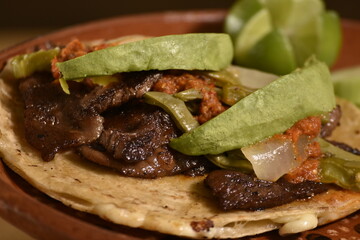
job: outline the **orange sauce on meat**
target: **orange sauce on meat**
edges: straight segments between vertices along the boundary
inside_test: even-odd
[[[320,177],[318,172],[319,160],[322,154],[319,143],[315,141],[308,143],[305,150],[306,152],[307,159],[297,159],[302,162],[300,166],[296,168],[289,173],[284,176],[286,180],[295,183],[302,182],[307,180],[314,181],[320,181]],[[306,136],[310,141],[316,138],[320,134],[321,128],[321,118],[319,117],[310,116],[297,122],[289,129],[284,133],[275,135],[274,137],[290,139],[293,143],[295,147],[301,136]]]
[[[170,74],[166,74],[158,81],[154,85],[152,90],[172,94],[189,89],[195,89],[200,91],[203,97],[200,103],[199,114],[196,118],[199,122],[201,124],[209,120],[217,115],[221,113],[226,109],[221,103],[215,90],[215,85],[210,80],[206,79],[199,75],[174,71],[176,72],[170,72]]]
[[[290,182],[295,183],[306,181],[306,180],[319,182],[320,181],[319,170],[318,171],[319,165],[319,160],[317,159],[309,159],[305,161],[299,166],[292,171],[284,176],[285,179]]]
[[[276,135],[276,137],[286,138],[291,140],[295,143],[298,141],[300,136],[305,135],[312,139],[313,139],[319,135],[321,128],[321,118],[319,117],[310,116],[297,122],[289,129],[285,132],[286,133]]]
[[[58,56],[53,59],[51,63],[51,67],[52,73],[55,79],[61,78],[60,77],[60,73],[56,65],[57,62],[61,62],[65,61],[84,55],[90,51],[84,44],[77,39],[75,39],[70,42],[62,49],[61,50]]]

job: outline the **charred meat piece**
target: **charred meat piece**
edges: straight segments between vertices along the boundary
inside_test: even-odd
[[[132,73],[122,73],[117,76],[119,81],[111,83],[107,86],[103,87],[99,87],[83,98],[81,102],[79,107],[86,109],[90,109],[98,113],[101,113],[113,107],[119,106],[127,102],[132,99],[137,98],[141,98],[143,94],[150,90],[153,84],[161,77],[162,73],[150,72],[134,72]]]
[[[153,73],[130,73],[119,76],[119,81],[112,83],[105,87],[103,87],[92,84],[90,80],[79,83],[71,81],[68,82],[70,88],[71,94],[65,94],[61,88],[58,82],[52,82],[53,78],[49,75],[43,73],[28,78],[22,81],[19,87],[25,103],[25,133],[27,141],[34,147],[40,151],[43,159],[47,161],[51,160],[57,152],[93,142],[100,136],[103,126],[103,118],[99,114],[108,109],[122,104],[131,99],[140,97],[147,91],[148,91],[159,76],[159,74]]]
[[[53,84],[51,75],[45,74],[38,74],[31,77],[24,79],[20,84],[19,88],[25,103],[24,119],[25,131],[25,136],[28,142],[35,148],[40,151],[43,159],[47,161],[51,160],[57,152],[87,143],[89,143],[97,139],[102,131],[103,118],[92,110],[82,109],[78,107],[80,100],[93,88],[85,83],[70,82],[72,94],[65,94],[57,82]]]
[[[339,125],[341,116],[342,114],[341,109],[339,105],[337,105],[332,112],[331,112],[327,123],[322,126],[321,133],[321,137],[327,137],[331,136],[332,133],[335,128]]]
[[[151,156],[156,149],[162,148],[169,143],[171,138],[177,137],[178,130],[175,127],[169,115],[157,107],[143,103],[130,103],[121,108],[104,115],[105,119],[103,132],[97,142],[106,149],[107,153],[111,154],[113,158],[132,163],[142,161]]]
[[[219,205],[223,210],[230,210],[234,209],[247,210],[259,210],[278,206],[300,199],[305,199],[320,193],[327,191],[328,187],[324,184],[316,182],[307,181],[295,184],[290,183],[284,180],[280,180],[276,182],[263,181],[237,171],[223,170],[216,170],[209,174],[205,181],[206,185],[210,188],[213,195],[218,199]]]
[[[168,147],[169,140],[181,134],[172,121],[169,115],[159,108],[143,103],[129,103],[117,110],[104,114],[105,118],[104,129],[96,144],[82,146],[78,149],[80,154],[87,159],[102,165],[117,169],[120,173],[127,176],[147,178],[153,178],[176,174],[181,172],[185,172],[203,174],[209,164],[204,158],[187,156],[173,150]]]

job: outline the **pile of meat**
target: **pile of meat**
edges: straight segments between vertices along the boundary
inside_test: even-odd
[[[77,82],[69,82],[71,94],[64,93],[58,82],[54,81],[51,75],[45,73],[37,74],[23,80],[20,85],[20,91],[23,97],[25,105],[25,135],[28,142],[34,147],[41,152],[42,158],[46,161],[53,159],[56,153],[75,148],[83,157],[94,162],[117,169],[122,174],[134,177],[153,178],[182,173],[191,174],[203,174],[209,164],[203,157],[186,156],[167,147],[170,139],[178,137],[181,133],[176,127],[169,115],[160,108],[143,103],[140,98],[146,92],[150,90],[154,83],[162,77],[162,73],[154,72],[145,73],[132,73],[122,74],[118,76],[119,81],[105,87],[94,85],[91,81]]]

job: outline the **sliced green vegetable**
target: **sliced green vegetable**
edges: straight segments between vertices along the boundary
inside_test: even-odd
[[[321,147],[323,152],[325,152],[325,157],[320,160],[320,166],[321,182],[328,183],[333,183],[338,185],[343,188],[356,191],[360,191],[360,156],[355,155],[341,149],[329,143],[324,140],[320,140]]]
[[[57,48],[53,48],[55,49],[45,50],[41,50],[32,53],[15,56],[10,62],[11,67],[15,78],[23,78],[29,76],[35,72],[42,71],[50,71],[51,69],[51,60],[59,53],[59,49]]]
[[[99,85],[104,86],[105,86],[113,82],[115,82],[119,81],[118,77],[115,76],[117,75],[109,75],[107,76],[101,76],[91,77],[92,82]]]
[[[216,165],[222,168],[227,169],[242,171],[242,172],[249,173],[253,172],[253,169],[251,164],[244,156],[241,151],[242,150],[234,150],[222,154],[214,155],[206,155],[206,158],[212,162]]]
[[[209,76],[215,79],[215,83],[221,91],[217,93],[221,98],[222,102],[229,105],[233,105],[241,99],[245,97],[259,88],[263,87],[276,79],[278,76],[271,74],[252,69],[231,65],[225,69],[218,71],[205,73]]]
[[[240,85],[232,85],[228,84],[224,86],[223,86],[222,90],[221,101],[225,103],[226,104],[231,106],[235,104],[240,100],[247,96],[254,91],[256,90],[254,89],[250,89]]]
[[[260,71],[254,69],[246,68],[234,65],[229,65],[231,66],[219,71],[206,73],[211,77],[216,79],[219,83],[218,85],[222,86],[226,84],[236,85],[240,85],[245,87],[249,89],[256,89],[261,88],[267,85],[279,77],[276,75]]]
[[[173,94],[173,96],[185,102],[203,98],[203,96],[199,90],[195,89],[190,89],[186,90]]]
[[[295,122],[308,116],[319,115],[332,110],[335,105],[335,98],[328,68],[324,63],[312,58],[305,65],[303,69],[298,69],[290,74],[284,76],[244,98],[224,112],[190,132],[186,133],[170,142],[171,147],[187,155],[204,155],[211,154],[216,155],[227,151],[241,148],[255,143],[279,133],[283,132],[292,126]]]
[[[95,84],[102,85],[100,86],[105,86],[113,82],[119,81],[119,79],[114,75],[110,75],[106,76],[101,76],[91,77],[91,81]],[[59,80],[61,88],[65,93],[70,94],[69,86],[68,85],[66,80],[62,78],[59,79]],[[84,79],[73,79],[73,81],[81,82]]]
[[[160,107],[166,111],[172,118],[176,124],[178,128],[184,132],[188,132],[194,129],[199,126],[199,124],[189,111],[183,101],[168,94],[160,92],[148,92],[143,96],[146,103],[154,105]]]
[[[115,46],[92,52],[74,59],[68,61],[56,63],[64,79],[67,80],[87,77],[90,76],[111,75],[120,72],[151,70],[184,69],[182,70],[219,70],[225,68],[231,63],[233,56],[233,49],[231,40],[228,34],[214,33],[195,33],[191,34],[173,35],[150,38],[144,40],[132,42]]]
[[[66,94],[70,94],[69,86],[68,85],[66,81],[66,79],[65,81],[62,77],[61,79],[60,77],[59,82],[62,89]]]

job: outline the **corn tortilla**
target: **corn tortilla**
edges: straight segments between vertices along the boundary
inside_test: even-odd
[[[286,222],[292,222],[305,214],[310,214],[318,219],[315,225],[322,225],[348,215],[360,208],[360,193],[343,190],[332,190],[326,193],[318,195],[309,200],[299,201],[266,210],[253,212],[245,211],[234,211],[224,212],[217,207],[213,198],[203,184],[204,177],[188,177],[180,175],[155,179],[140,179],[121,176],[112,170],[97,165],[82,159],[72,152],[57,154],[53,161],[45,162],[41,159],[40,154],[31,147],[26,141],[23,134],[23,104],[17,89],[17,83],[4,71],[1,76],[0,85],[0,155],[5,163],[15,172],[42,192],[72,208],[97,215],[111,222],[136,228],[140,228],[190,238],[236,238],[251,235],[282,228],[286,223],[280,219],[287,218]],[[346,140],[355,138],[354,131],[346,129],[356,126],[359,130],[359,125],[353,118],[353,123],[342,123],[339,133],[334,133],[334,138],[341,137]],[[344,119],[350,122],[351,116],[360,119],[360,110],[348,108],[348,103],[342,101]],[[195,227],[212,223],[200,229]]]

